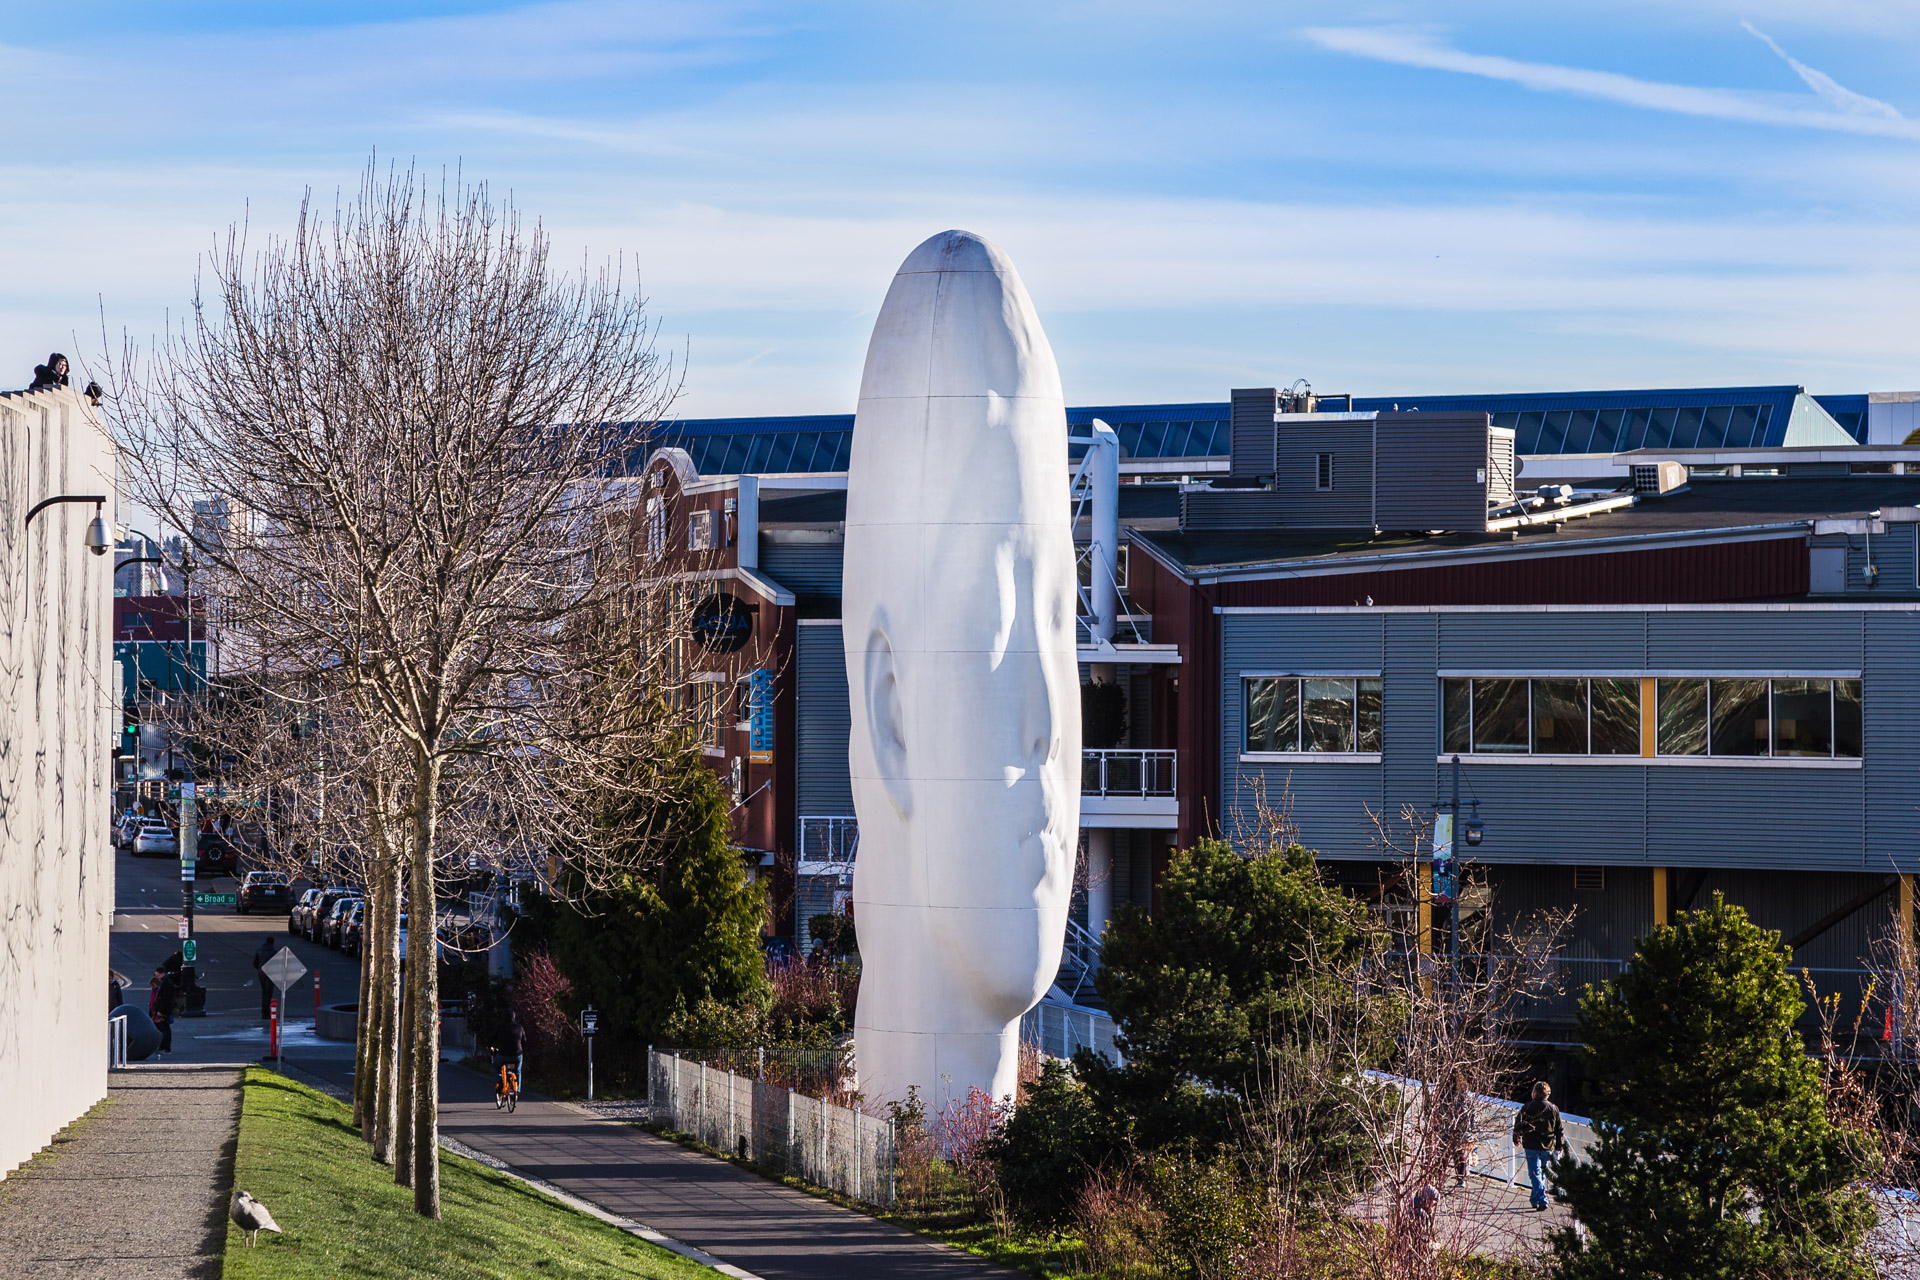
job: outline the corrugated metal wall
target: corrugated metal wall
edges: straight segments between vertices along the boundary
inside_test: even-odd
[[[762,572],[797,595],[840,595],[842,586],[842,563],[844,547],[841,541],[800,542],[774,541],[762,536],[760,546],[760,568]]]
[[[1195,489],[1181,492],[1180,521],[1182,530],[1234,530],[1284,524],[1289,502],[1286,496],[1263,489],[1219,490]]]
[[[1438,760],[1439,672],[1538,673],[1679,670],[1734,673],[1804,670],[1863,671],[1864,766],[1469,763],[1463,769],[1468,798],[1477,797],[1487,833],[1478,855],[1487,862],[1891,872],[1920,870],[1920,803],[1913,794],[1920,771],[1920,612],[1756,611],[1543,613],[1358,611],[1223,615],[1220,687],[1223,830],[1231,832],[1252,822],[1253,780],[1262,780],[1271,799],[1287,788],[1304,838],[1326,858],[1378,858],[1370,809],[1395,816],[1404,804],[1426,811],[1450,778]],[[1243,671],[1382,672],[1383,752],[1379,763],[1241,763]]]
[[[850,785],[848,752],[850,728],[849,693],[839,624],[803,621],[797,629],[796,659],[797,673],[796,811],[802,815],[852,815],[854,811]]]
[[[1863,643],[1869,658],[1863,686],[1864,779],[1865,793],[1865,870],[1875,873],[1909,865],[1915,849],[1920,849],[1920,788],[1916,788],[1916,772],[1920,770],[1920,753],[1913,745],[1920,728],[1920,644],[1915,643],[1915,614],[1877,612],[1863,616]]]
[[[1372,528],[1374,524],[1374,480],[1373,425],[1372,421],[1289,423],[1283,414],[1277,433],[1274,492],[1281,500],[1274,523],[1281,527],[1318,528]],[[1331,454],[1331,489],[1319,489],[1319,459],[1321,454]]]
[[[1275,446],[1274,419],[1278,405],[1277,388],[1233,389],[1230,394],[1231,435],[1230,448],[1230,473],[1236,476],[1270,475],[1273,471]]]
[[[1375,433],[1375,525],[1386,530],[1485,530],[1488,484],[1483,474],[1489,466],[1488,419],[1485,414],[1380,414]]]

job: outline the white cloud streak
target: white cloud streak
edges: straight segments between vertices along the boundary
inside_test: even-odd
[[[1898,120],[1904,119],[1902,113],[1890,104],[1849,90],[1827,75],[1802,63],[1790,55],[1776,42],[1749,22],[1743,21],[1740,26],[1765,44],[1794,70],[1813,92],[1842,113]]]
[[[1302,35],[1329,50],[1392,64],[1452,72],[1516,84],[1535,91],[1567,94],[1653,110],[1733,122],[1795,127],[1920,141],[1920,122],[1908,120],[1887,104],[1850,92],[1821,73],[1787,59],[1828,106],[1816,106],[1791,96],[1650,81],[1615,73],[1466,52],[1446,45],[1423,33],[1394,28],[1307,27]]]

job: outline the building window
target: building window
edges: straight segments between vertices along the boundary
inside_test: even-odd
[[[1336,677],[1261,676],[1243,678],[1244,750],[1248,753],[1378,753],[1381,749],[1381,680],[1377,677]]]
[[[689,517],[688,538],[688,548],[690,552],[710,551],[718,546],[716,513],[709,510],[694,511]]]
[[[1658,716],[1656,747],[1659,754],[1743,758],[1858,758],[1862,755],[1861,682],[1857,680],[1733,678],[1662,679],[1657,682]]]
[[[695,683],[696,715],[701,744],[711,750],[724,751],[727,744],[726,733],[729,726],[733,686],[730,682],[708,679]]]
[[[1552,677],[1548,678],[1450,678],[1442,680],[1443,752],[1465,754],[1525,753],[1560,755],[1639,755],[1640,749],[1638,680],[1613,678]]]
[[[648,558],[657,560],[665,554],[667,535],[665,499],[660,496],[649,496],[646,505],[646,529]],[[654,478],[656,486],[660,475],[656,471]]]
[[[1316,491],[1331,491],[1334,486],[1334,453],[1324,452],[1316,455]]]

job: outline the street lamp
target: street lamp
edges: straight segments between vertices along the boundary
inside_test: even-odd
[[[1451,757],[1452,775],[1451,800],[1436,800],[1434,809],[1446,815],[1444,822],[1436,824],[1432,893],[1450,908],[1449,954],[1457,970],[1459,951],[1459,871],[1456,855],[1456,838],[1470,848],[1477,848],[1484,840],[1485,826],[1477,812],[1477,796],[1469,800],[1470,809],[1465,821],[1461,821],[1461,758],[1456,754]]]

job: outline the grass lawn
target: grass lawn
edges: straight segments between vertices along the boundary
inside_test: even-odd
[[[304,1280],[308,1277],[443,1277],[449,1280],[520,1280],[524,1277],[646,1277],[664,1280],[713,1280],[717,1273],[550,1199],[536,1190],[476,1162],[441,1152],[443,1218],[435,1223],[412,1213],[412,1191],[394,1185],[390,1169],[373,1161],[344,1104],[263,1068],[246,1070],[233,1185],[264,1201],[287,1234],[260,1233],[258,1249],[248,1249],[243,1231],[229,1223],[223,1275],[229,1280]]]

